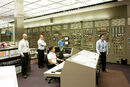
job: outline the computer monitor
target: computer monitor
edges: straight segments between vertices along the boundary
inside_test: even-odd
[[[67,36],[63,38],[66,40],[69,40],[69,37]]]
[[[67,54],[71,54],[71,52],[72,48],[64,48],[64,53]]]
[[[55,47],[55,52],[60,52],[60,48],[59,47]]]
[[[57,38],[53,37],[53,41],[57,40],[55,39]]]
[[[69,45],[69,42],[67,41],[65,41],[65,45]]]

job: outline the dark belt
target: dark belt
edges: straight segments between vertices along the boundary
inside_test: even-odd
[[[105,52],[99,52],[102,53],[107,53]]]
[[[44,51],[45,50],[37,49],[40,51]]]

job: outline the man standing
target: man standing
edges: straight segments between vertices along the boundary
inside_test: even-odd
[[[64,43],[64,37],[62,37],[61,40],[58,41],[58,46],[60,49],[60,51],[62,51],[64,46],[65,41]]]
[[[102,67],[102,71],[105,72],[106,72],[106,56],[108,56],[108,47],[106,41],[104,39],[104,34],[102,34],[101,33],[100,38],[96,43],[96,49],[97,53],[99,53],[101,61]]]
[[[23,39],[19,42],[18,49],[21,55],[21,59],[22,69],[22,75],[26,80],[27,76],[27,69],[29,58],[30,51],[29,48],[29,42],[27,40],[27,34],[23,34]]]
[[[43,68],[44,66],[44,51],[46,44],[44,41],[44,39],[43,35],[40,35],[40,37],[38,41],[38,66],[39,68]]]

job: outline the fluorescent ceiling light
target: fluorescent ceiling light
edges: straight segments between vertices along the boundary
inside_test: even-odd
[[[11,9],[5,8],[0,8],[0,13],[3,12],[9,11]]]
[[[77,0],[65,0],[62,2],[60,2],[61,4],[68,5],[74,4],[78,2]]]
[[[28,5],[29,4],[31,3],[27,2],[24,1],[24,6]]]
[[[59,4],[55,4],[57,3],[50,5],[47,7],[52,8],[57,8],[62,6],[64,5]]]
[[[66,6],[64,7],[58,8],[62,10],[60,11],[64,10],[67,10],[73,8],[70,6]]]
[[[24,17],[27,18],[38,16],[47,14],[57,12],[71,9],[80,7],[87,6],[95,4],[103,3],[105,2],[114,1],[112,0],[24,0]],[[2,18],[1,16],[5,17],[7,16],[14,15],[14,10],[11,9],[14,9],[15,5],[14,7],[14,0],[0,0],[0,17]],[[4,7],[1,7],[2,6]]]
[[[0,6],[2,6],[9,3],[15,1],[13,0],[0,0]]]
[[[48,1],[59,2],[64,1],[66,0],[50,0]]]
[[[114,1],[112,0],[91,0],[87,1],[83,1],[88,5],[92,5],[101,3],[110,1]]]
[[[13,2],[9,4],[4,6],[4,8],[13,9],[14,9],[14,2]]]
[[[33,3],[32,2],[40,1],[38,0],[24,0],[24,1],[29,2]]]
[[[37,9],[28,11],[32,13],[37,13],[47,10],[51,9],[47,7],[42,7]],[[26,13],[28,13],[27,11]]]
[[[85,2],[90,1],[92,0],[78,0],[76,1]]]
[[[79,3],[71,5],[69,5],[73,8],[76,8],[86,6],[84,3]]]
[[[30,8],[24,8],[25,13],[26,11],[30,11]]]
[[[40,6],[35,4],[31,4],[23,7],[28,8],[32,9],[40,7]]]
[[[53,3],[55,3],[48,0],[39,0],[39,1],[34,4],[45,6],[49,5]]]

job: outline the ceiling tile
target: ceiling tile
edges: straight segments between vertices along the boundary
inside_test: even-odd
[[[53,2],[48,0],[40,0],[34,4],[39,5],[46,6],[51,4],[55,2]]]
[[[61,11],[64,10],[68,10],[73,8],[70,6],[63,6],[65,7],[61,7],[60,9]]]
[[[11,3],[2,7],[5,7],[3,8],[14,9],[14,2]]]
[[[26,18],[42,15],[52,13],[60,11],[68,10],[71,9],[81,7],[95,4],[100,3],[111,1],[113,0],[24,0],[24,14],[25,18]],[[0,0],[0,18],[4,16],[9,16],[14,14],[14,10],[11,9],[14,9],[14,0]]]
[[[73,7],[71,8],[76,8],[86,6],[86,4],[82,3],[77,3],[69,6]]]
[[[60,4],[54,3],[54,4],[47,6],[50,8],[57,8],[62,6],[64,5]]]
[[[30,13],[28,12],[35,13],[40,12],[46,10],[50,10],[52,8],[46,7],[42,7],[32,10],[31,9],[25,13]]]
[[[74,4],[78,2],[77,0],[65,0],[62,2],[60,2],[61,4],[68,5]]]
[[[14,0],[0,0],[0,6],[2,6],[9,3],[13,1]]]
[[[24,6],[28,5],[29,4],[31,3],[24,1]]]
[[[40,1],[38,0],[23,0],[27,2],[33,3],[37,1]]]
[[[35,4],[29,4],[31,5],[24,6],[24,8],[28,8],[32,9],[37,8],[40,6]]]
[[[50,0],[48,1],[57,2],[61,2],[66,0]]]
[[[10,11],[10,9],[6,8],[0,8],[0,13],[4,13],[5,12]]]

